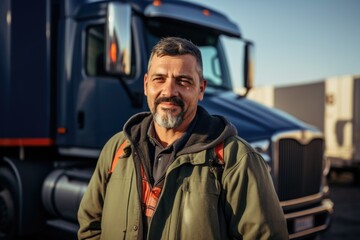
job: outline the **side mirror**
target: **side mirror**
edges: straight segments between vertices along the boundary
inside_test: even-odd
[[[248,41],[245,42],[244,51],[244,88],[245,86],[247,93],[252,87],[253,89],[254,79],[254,45],[252,42]]]
[[[107,72],[113,74],[130,75],[131,71],[131,15],[131,8],[129,4],[125,4],[117,2],[112,2],[108,4],[107,12],[106,25],[106,53],[105,68]]]

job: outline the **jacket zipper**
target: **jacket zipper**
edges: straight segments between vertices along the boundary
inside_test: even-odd
[[[176,159],[175,159],[171,165],[170,163],[170,165],[164,176],[160,179],[163,180],[164,178],[164,182],[162,190],[159,197],[158,202],[154,210],[154,213],[150,220],[148,224],[148,233],[150,233],[150,232],[152,221],[156,213],[156,211],[162,198],[164,190],[166,186],[166,176],[170,174],[171,172],[184,164],[189,163],[187,162],[180,163],[180,164],[173,167],[172,166]],[[149,239],[150,234],[147,234],[147,239]],[[179,157],[178,155],[177,157]]]
[[[141,158],[142,156],[135,145],[133,143],[134,153],[134,164],[136,172],[136,177],[138,189],[138,194],[140,205],[140,220],[138,230],[139,231],[138,238],[136,238],[140,240],[144,238],[143,222],[144,220],[143,216],[142,201],[142,183],[141,166],[142,162]],[[139,160],[141,161],[136,161]]]

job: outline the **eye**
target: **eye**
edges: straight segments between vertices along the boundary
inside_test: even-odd
[[[152,81],[157,82],[161,82],[165,81],[165,78],[162,76],[154,76],[152,79]]]
[[[192,81],[191,79],[187,78],[179,78],[177,81],[177,82],[179,85],[187,87],[187,86],[191,86],[193,82]]]

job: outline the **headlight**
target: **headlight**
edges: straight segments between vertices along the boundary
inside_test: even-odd
[[[249,142],[252,147],[261,155],[267,164],[267,166],[270,173],[271,171],[271,165],[270,148],[270,141],[268,140],[259,140],[261,141]]]

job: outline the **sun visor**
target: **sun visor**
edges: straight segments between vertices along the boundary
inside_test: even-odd
[[[210,28],[215,29],[223,34],[235,37],[241,37],[241,32],[237,25],[221,14],[204,7],[203,8],[199,7],[196,8],[178,4],[174,3],[164,2],[159,3],[161,4],[151,4],[147,6],[144,12],[146,17],[157,17],[168,18],[186,22]]]

